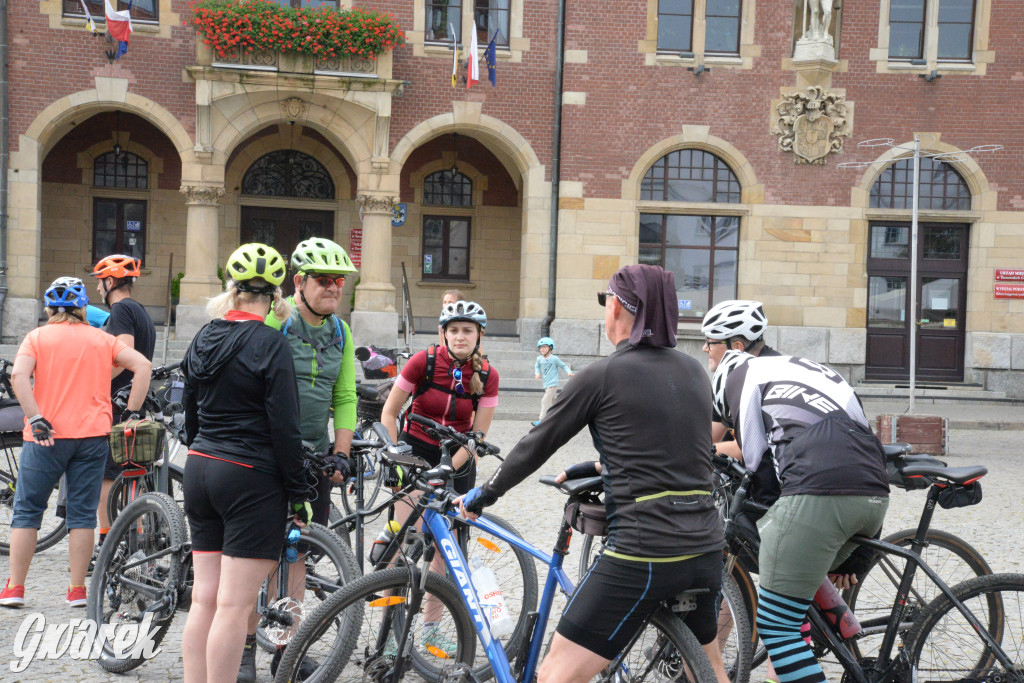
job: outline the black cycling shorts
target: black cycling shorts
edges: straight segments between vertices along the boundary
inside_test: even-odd
[[[247,467],[197,455],[189,455],[185,466],[183,486],[185,512],[189,521],[193,551],[201,552],[219,552],[232,557],[279,560],[282,552],[288,515],[288,498],[279,478]]]
[[[626,646],[638,629],[664,600],[671,600],[684,590],[707,587],[708,592],[696,595],[696,609],[687,613],[684,620],[701,644],[711,643],[717,636],[718,595],[721,587],[723,561],[721,552],[710,552],[691,559],[672,562],[646,562],[625,560],[603,555],[596,561],[572,596],[555,630],[569,640],[607,659],[613,659]]]
[[[413,455],[427,461],[433,468],[440,464],[441,454],[440,446],[419,439],[406,432],[402,432],[398,441],[409,444],[412,448]],[[474,487],[476,479],[476,469],[475,458],[471,458],[469,462],[453,475],[452,480],[454,491],[460,495],[467,493]]]

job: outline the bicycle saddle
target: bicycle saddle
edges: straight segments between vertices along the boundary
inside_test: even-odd
[[[378,390],[374,387],[360,384],[356,384],[357,395],[361,398],[377,401],[382,400]]]
[[[555,475],[545,475],[540,478],[540,483],[557,488],[562,492],[574,497],[586,492],[599,492],[603,491],[603,482],[601,476],[567,480],[559,484],[555,482]]]
[[[902,469],[903,476],[924,476],[963,485],[977,480],[986,475],[988,471],[986,466],[952,467],[939,467],[927,465],[910,465]]]
[[[893,443],[891,444],[883,444],[883,450],[887,460],[909,453],[912,447],[910,443]]]

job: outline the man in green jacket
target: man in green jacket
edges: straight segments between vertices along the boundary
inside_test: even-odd
[[[314,444],[318,453],[330,453],[326,463],[335,469],[331,475],[319,474],[316,483],[316,499],[311,501],[314,522],[327,525],[329,515],[331,485],[343,483],[350,473],[349,453],[356,422],[356,406],[354,345],[349,326],[335,315],[346,276],[356,270],[345,250],[333,241],[322,238],[311,238],[300,243],[293,252],[290,263],[294,273],[295,294],[287,300],[293,306],[290,318],[283,323],[274,316],[267,316],[266,324],[280,330],[285,334],[294,359],[299,399],[300,425],[303,441]],[[255,681],[255,622],[245,645],[238,681]],[[289,577],[292,597],[302,603],[305,589],[305,563],[296,562]],[[332,411],[334,423],[333,446],[328,429]],[[275,654],[271,667],[273,674],[281,655],[280,649]],[[315,668],[314,662],[303,662],[310,675]]]

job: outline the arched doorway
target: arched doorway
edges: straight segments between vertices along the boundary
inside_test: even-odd
[[[866,362],[865,375],[867,379],[904,380],[909,379],[910,325],[916,325],[917,381],[962,382],[964,373],[969,224],[957,222],[920,221],[916,256],[911,251],[911,222],[903,220],[877,220],[869,222],[867,266],[868,284]],[[923,157],[920,170],[919,208],[938,218],[942,211],[965,211],[971,209],[972,193],[963,178],[949,163]],[[911,209],[913,199],[912,160],[902,159],[891,164],[882,171],[870,190],[870,207],[880,209]],[[911,258],[917,258],[917,282],[910,284]],[[916,288],[916,311],[910,311],[910,285]]]

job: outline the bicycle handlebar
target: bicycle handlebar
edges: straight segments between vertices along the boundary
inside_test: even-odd
[[[413,413],[408,413],[408,419],[419,424],[425,428],[430,436],[440,441],[452,441],[466,448],[474,454],[482,456],[490,455],[499,456],[500,448],[484,441],[482,432],[476,432],[462,433],[449,426],[440,424],[426,417]]]

